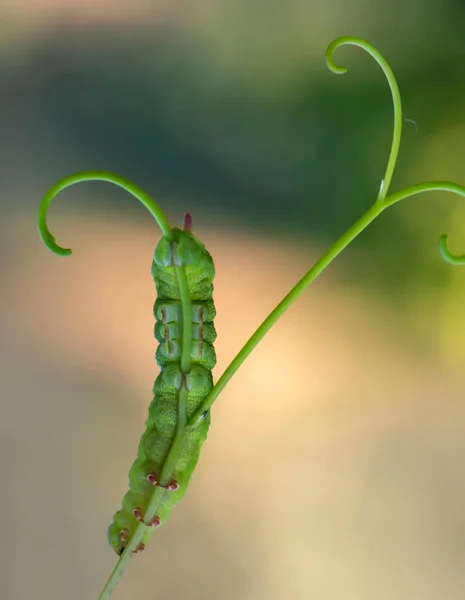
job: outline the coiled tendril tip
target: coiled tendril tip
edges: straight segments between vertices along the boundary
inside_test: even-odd
[[[450,252],[447,246],[447,242],[448,238],[447,234],[443,234],[439,240],[439,251],[443,259],[447,262],[454,265],[461,266],[465,266],[465,255],[455,255]]]
[[[42,207],[39,213],[38,222],[38,227],[41,238],[46,247],[55,254],[59,256],[68,256],[72,254],[72,250],[68,248],[61,247],[56,243],[55,238],[51,233],[48,228],[46,220],[46,207]]]
[[[342,66],[338,66],[333,62],[332,58],[326,57],[326,62],[328,67],[333,73],[338,74],[344,74],[347,72],[347,68]]]
[[[328,67],[333,73],[338,74],[343,74],[347,72],[347,68],[343,66],[339,66],[335,64],[333,57],[334,52],[336,48],[345,43],[344,41],[348,38],[338,38],[331,43],[328,47],[325,54],[326,62]]]

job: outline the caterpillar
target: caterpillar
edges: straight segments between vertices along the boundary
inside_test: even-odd
[[[145,431],[139,444],[138,455],[129,472],[129,490],[123,499],[121,509],[115,513],[113,521],[108,529],[108,541],[119,555],[123,552],[127,540],[141,521],[148,526],[136,551],[141,551],[149,539],[154,528],[166,521],[173,507],[184,495],[191,475],[198,461],[200,449],[206,438],[210,422],[209,413],[204,417],[200,425],[186,433],[184,442],[176,458],[171,480],[166,483],[161,482],[159,477],[177,429],[181,423],[185,425],[194,414],[213,387],[212,370],[216,363],[216,356],[213,346],[216,336],[213,320],[215,316],[215,308],[212,296],[214,272],[213,260],[203,244],[190,233],[191,217],[187,212],[183,230],[174,228],[172,242],[163,236],[155,249],[152,270],[158,296],[154,306],[155,325],[154,334],[159,343],[156,353],[156,359],[161,370],[154,384],[154,397],[150,407]],[[192,331],[188,365],[182,365],[182,330],[184,326],[179,282],[175,270],[176,265],[185,270],[190,300],[190,323]],[[156,516],[148,523],[144,521],[144,512],[155,485],[163,488],[163,493]]]
[[[96,171],[67,176],[54,185],[44,197],[40,206],[38,224],[41,237],[48,248],[60,255],[69,255],[72,251],[57,245],[47,226],[46,215],[50,202],[60,191],[77,182],[93,180],[107,181],[122,187],[134,195],[147,207],[158,222],[163,233],[154,251],[151,272],[155,283],[157,295],[153,310],[155,321],[154,334],[158,344],[155,357],[161,371],[155,381],[145,429],[139,444],[137,456],[129,471],[129,488],[107,531],[108,542],[119,556],[123,553],[131,537],[141,524],[146,526],[134,552],[141,552],[149,540],[154,528],[166,522],[172,509],[185,493],[210,425],[210,409],[202,407],[213,387],[212,370],[217,361],[213,343],[217,337],[213,321],[216,313],[212,296],[215,271],[213,260],[203,243],[192,234],[192,216],[186,212],[182,229],[170,227],[158,205],[139,188],[126,179],[110,173]],[[146,512],[155,508],[157,512],[147,520]]]

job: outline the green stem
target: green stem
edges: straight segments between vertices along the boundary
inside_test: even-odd
[[[349,244],[374,220],[387,208],[404,199],[427,191],[447,191],[465,197],[465,187],[455,183],[444,181],[433,181],[414,185],[391,195],[381,202],[377,200],[321,257],[281,301],[251,336],[226,369],[210,394],[192,417],[187,425],[181,417],[178,423],[178,429],[161,474],[161,481],[165,485],[170,481],[178,455],[184,443],[185,435],[189,428],[194,427],[198,424],[235,373],[266,334],[302,293]],[[134,532],[98,600],[107,600],[119,581],[142,537],[145,526],[141,523]],[[163,488],[156,487],[147,509],[147,520],[151,520],[155,515],[163,494]],[[444,247],[441,251],[445,259],[454,264],[465,264],[465,255],[457,257],[448,251],[444,243],[446,236],[440,237]],[[184,388],[181,389],[179,415],[185,414],[185,404],[187,400],[182,395]]]
[[[432,181],[414,185],[394,193],[380,201],[379,198],[363,216],[331,246],[313,266],[280,302],[257,329],[228,366],[217,382],[213,389],[193,416],[189,422],[189,427],[195,427],[211,407],[213,403],[248,356],[283,314],[295,301],[300,295],[349,244],[355,238],[384,210],[400,201],[418,194],[431,191],[446,191],[465,197],[465,186],[447,181]],[[455,265],[465,265],[465,255],[454,255],[447,249],[447,235],[443,234],[440,239],[439,248],[442,257],[448,262]]]
[[[163,487],[170,483],[180,453],[185,442],[186,434],[188,430],[186,426],[187,416],[187,409],[188,393],[184,381],[179,391],[177,413],[177,428],[169,451],[160,474],[160,485],[155,486],[148,504],[144,517],[146,522],[150,522],[156,515],[165,491]],[[182,340],[181,369],[183,373],[188,373],[191,366],[191,344],[193,327],[191,302],[185,266],[175,266],[177,280],[182,309]],[[141,522],[136,528],[115,566],[100,595],[98,600],[108,600],[119,582],[143,536],[146,526]]]
[[[445,181],[428,181],[408,187],[392,194],[385,199],[384,203],[387,208],[398,202],[412,196],[427,192],[438,191],[444,191],[457,194],[465,198],[465,186],[453,182]]]
[[[176,266],[175,268],[181,302],[182,312],[182,341],[181,364],[181,372],[186,373],[190,372],[191,362],[191,351],[193,332],[192,309],[186,271],[184,266]]]

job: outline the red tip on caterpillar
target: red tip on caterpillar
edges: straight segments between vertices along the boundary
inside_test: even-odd
[[[187,232],[191,232],[193,224],[192,217],[191,213],[189,211],[185,213],[183,225],[183,230]]]
[[[142,552],[145,548],[145,544],[141,543],[139,543],[139,544],[133,552],[133,554],[137,554]]]

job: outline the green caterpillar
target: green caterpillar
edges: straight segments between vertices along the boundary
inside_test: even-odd
[[[185,225],[184,230],[172,229],[174,239],[170,242],[163,236],[156,247],[152,267],[152,274],[157,288],[157,299],[154,306],[154,315],[156,319],[155,336],[159,343],[156,354],[156,360],[161,369],[154,386],[154,398],[149,408],[146,430],[141,439],[137,458],[130,469],[129,478],[130,491],[124,496],[121,509],[114,515],[114,519],[108,530],[108,541],[117,553],[121,554],[129,537],[134,531],[139,522],[144,522],[144,513],[155,485],[162,487],[164,491],[156,515],[149,523],[136,552],[143,550],[151,535],[152,529],[166,521],[173,507],[184,495],[191,475],[197,463],[201,447],[206,438],[210,422],[209,412],[197,427],[187,432],[184,443],[176,458],[172,480],[165,484],[159,481],[159,477],[179,424],[188,422],[213,387],[211,370],[216,363],[216,355],[212,344],[217,336],[213,323],[215,309],[212,297],[214,270],[213,260],[202,243],[189,232],[190,227]],[[191,303],[192,338],[190,342],[189,365],[181,365],[183,318],[179,285],[175,270],[176,266],[185,269]],[[186,214],[186,222],[190,221],[190,216]]]
[[[123,498],[121,509],[116,512],[107,532],[108,542],[118,555],[122,554],[132,536],[142,523],[145,527],[134,552],[142,552],[154,528],[167,520],[173,507],[185,494],[190,477],[198,461],[200,450],[206,438],[210,422],[210,410],[202,407],[213,387],[212,370],[216,363],[216,356],[213,344],[217,336],[213,322],[216,312],[212,296],[215,271],[213,260],[203,244],[191,233],[192,219],[189,212],[185,216],[183,229],[171,228],[157,205],[139,188],[124,178],[105,172],[87,172],[66,177],[50,189],[41,203],[38,225],[43,240],[50,249],[60,255],[69,255],[72,251],[57,245],[46,224],[46,213],[51,200],[62,190],[79,181],[100,180],[117,184],[136,196],[150,211],[157,220],[164,234],[155,248],[151,271],[156,286],[157,298],[154,307],[155,324],[154,333],[159,344],[156,353],[156,360],[161,369],[153,388],[154,397],[150,407],[145,431],[139,444],[138,455],[129,472],[129,490]],[[147,519],[146,514],[152,501],[156,513]]]

